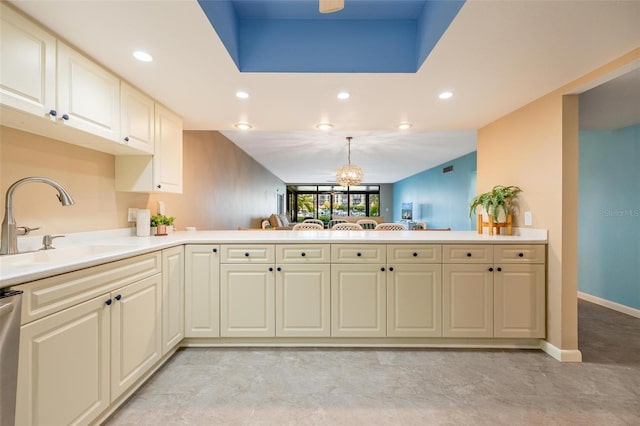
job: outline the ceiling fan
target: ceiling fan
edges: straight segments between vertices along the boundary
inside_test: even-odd
[[[344,7],[344,0],[319,0],[319,9],[320,13],[333,13],[342,10]]]

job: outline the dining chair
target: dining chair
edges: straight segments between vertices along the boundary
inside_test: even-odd
[[[361,219],[356,221],[356,223],[360,225],[363,229],[375,229],[378,223],[374,220],[370,219]]]
[[[353,223],[345,222],[343,223],[338,223],[334,225],[331,229],[334,230],[363,230],[362,226],[356,223]]]
[[[323,230],[325,226],[316,223],[306,222],[295,224],[292,230],[296,231],[297,230]]]
[[[315,223],[323,226],[324,229],[324,225],[325,225],[323,221],[318,219],[308,218],[310,219],[306,219],[301,223]]]
[[[382,231],[400,231],[407,230],[406,226],[404,224],[396,223],[379,223],[375,228],[375,230]]]

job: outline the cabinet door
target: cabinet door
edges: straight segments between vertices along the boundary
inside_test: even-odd
[[[0,3],[0,50],[2,58],[0,62],[0,103],[7,106],[42,117],[51,109],[55,109],[55,91],[56,41],[54,37],[5,5]]]
[[[161,357],[161,274],[156,274],[111,293],[112,302],[111,309],[111,398],[112,402],[153,366]]]
[[[16,414],[16,425],[29,425],[48,424],[55,425],[78,424],[88,424],[109,405],[110,309],[104,304],[108,296],[101,296],[64,310],[21,327],[20,352]]]
[[[178,246],[163,251],[162,256],[162,343],[163,347],[162,352],[163,355],[173,348],[181,341],[184,336],[184,302],[184,261],[183,246]]]
[[[355,265],[345,264],[333,264],[331,271],[331,335],[339,337],[384,337],[386,333],[386,274],[382,266],[370,264]]]
[[[220,333],[219,316],[219,297],[220,281],[219,245],[186,245],[185,250],[185,337],[219,337]]]
[[[221,264],[220,299],[220,335],[224,337],[275,337],[275,288],[274,267],[266,264]]]
[[[389,268],[387,275],[387,336],[402,337],[442,337],[442,266],[438,264],[399,264]]]
[[[155,109],[155,149],[153,159],[153,190],[163,192],[182,193],[183,171],[183,124],[181,118],[161,105],[156,104]]]
[[[119,128],[120,118],[119,110],[120,102],[120,81],[117,77],[74,50],[59,41],[57,47],[57,108],[58,118],[68,114],[69,119],[64,121],[65,125],[117,142],[122,143],[119,138],[120,132]]]
[[[493,274],[490,270],[491,264],[443,264],[443,337],[493,337]]]
[[[155,116],[155,103],[153,99],[123,81],[120,88],[121,101],[120,116],[120,140],[129,146],[137,149],[142,152],[154,154]]]
[[[313,336],[318,337],[330,337],[330,264],[284,264],[276,269],[276,336],[301,337]]]
[[[545,267],[541,264],[522,265],[507,264],[500,266],[496,266],[494,274],[494,337],[537,338],[545,337]]]

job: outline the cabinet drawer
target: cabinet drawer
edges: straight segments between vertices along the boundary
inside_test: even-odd
[[[443,263],[493,263],[493,245],[443,245]]]
[[[285,245],[276,245],[276,263],[330,263],[330,245],[326,244],[300,245]]]
[[[275,250],[274,245],[254,245],[241,244],[237,245],[221,245],[221,263],[275,263]]]
[[[78,304],[102,294],[107,293],[115,289],[161,272],[161,252],[159,251],[109,263],[47,278],[16,287],[24,292],[21,323],[24,324]]]
[[[420,244],[418,245],[387,245],[387,263],[440,263],[442,260],[442,245],[426,244]]]
[[[545,263],[545,245],[494,245],[494,263]]]
[[[386,245],[364,244],[336,244],[331,246],[331,261],[334,263],[386,263]]]

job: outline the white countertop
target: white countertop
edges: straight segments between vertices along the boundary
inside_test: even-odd
[[[174,232],[166,236],[135,237],[133,228],[69,234],[64,238],[54,240],[55,250],[0,256],[0,288],[6,287],[134,256],[182,244],[266,243],[384,243],[485,244],[547,244],[547,230],[521,228],[514,231],[515,236],[491,236],[473,231],[329,231],[325,230],[313,231],[244,230],[240,231],[194,231]],[[18,239],[20,251],[37,250],[40,246],[41,237],[23,237]]]

